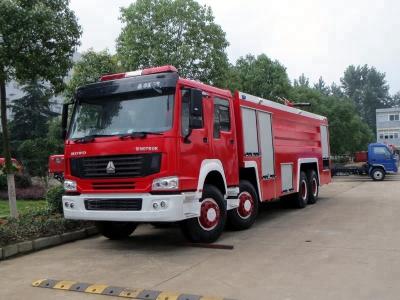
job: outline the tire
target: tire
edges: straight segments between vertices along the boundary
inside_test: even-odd
[[[308,188],[309,194],[308,200],[308,204],[314,204],[318,201],[319,191],[318,177],[316,172],[314,171],[316,170],[309,170],[307,173],[307,179],[309,184]]]
[[[241,180],[239,184],[240,191],[239,196],[239,207],[235,209],[229,210],[227,213],[227,220],[229,227],[234,230],[244,230],[250,228],[254,223],[257,217],[259,204],[259,200],[255,189],[253,185],[249,181],[245,180]]]
[[[198,217],[185,220],[180,223],[182,232],[186,238],[192,242],[199,243],[211,243],[217,240],[221,235],[224,229],[227,217],[225,200],[220,190],[214,186],[206,184],[204,187],[201,202],[201,209],[200,216]]]
[[[95,222],[95,225],[101,234],[107,238],[113,240],[119,240],[127,238],[132,234],[135,229],[136,229],[137,225],[136,223],[128,222],[120,222],[98,221],[100,222]]]
[[[301,171],[300,173],[299,184],[299,193],[298,191],[297,196],[295,199],[295,206],[298,208],[305,208],[308,202],[309,194],[309,188],[308,190],[309,185],[306,174],[304,171]]]
[[[373,168],[371,171],[370,175],[373,180],[376,181],[383,181],[385,177],[385,171],[381,168]]]

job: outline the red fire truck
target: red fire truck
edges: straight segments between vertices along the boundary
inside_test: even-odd
[[[65,186],[66,194],[63,198],[64,214],[66,218],[95,221],[101,233],[108,238],[117,239],[128,237],[141,222],[179,222],[185,236],[193,242],[213,242],[221,235],[226,223],[237,230],[250,228],[255,221],[260,202],[272,201],[283,196],[290,196],[298,208],[302,208],[317,201],[320,186],[330,182],[328,122],[325,117],[240,92],[235,93],[204,84],[197,81],[180,78],[176,69],[170,65],[143,70],[102,76],[99,82],[78,88],[73,103],[63,105],[63,134],[65,138]],[[73,105],[73,113],[67,131],[68,105]]]

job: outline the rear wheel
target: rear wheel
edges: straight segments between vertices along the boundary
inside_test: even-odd
[[[241,180],[239,186],[240,186],[239,201],[239,207],[228,211],[228,223],[230,227],[235,230],[241,230],[250,228],[254,223],[256,219],[258,212],[259,201],[257,195],[256,190],[250,182],[246,180]]]
[[[211,243],[217,240],[222,233],[225,225],[227,215],[226,212],[226,206],[224,202],[224,197],[219,189],[212,185],[204,185],[203,195],[201,201],[200,217],[185,220],[181,222],[181,228],[183,233],[186,238],[193,242]]]
[[[309,186],[306,174],[306,173],[302,171],[300,172],[299,185],[299,190],[295,199],[295,206],[298,208],[303,208],[307,206],[309,195]]]
[[[101,221],[97,221],[99,222],[95,222],[95,225],[101,234],[106,237],[112,240],[118,240],[128,238],[133,232],[136,229],[137,225],[136,223],[128,222],[117,222]]]
[[[319,189],[318,178],[317,174],[314,170],[310,170],[307,174],[308,184],[309,182],[309,188],[308,186],[309,193],[308,204],[314,204],[318,201]]]
[[[373,168],[371,172],[371,178],[375,181],[383,181],[385,177],[385,171],[381,168]]]

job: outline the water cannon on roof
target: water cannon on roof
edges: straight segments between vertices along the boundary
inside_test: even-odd
[[[278,97],[278,101],[279,100],[285,105],[291,107],[310,107],[311,105],[311,103],[301,102],[294,102],[286,98],[282,97]]]

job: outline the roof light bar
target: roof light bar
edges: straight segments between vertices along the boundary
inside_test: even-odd
[[[123,73],[119,73],[104,75],[100,77],[100,81],[105,81],[116,80],[124,78],[133,77],[137,76],[155,74],[159,73],[172,72],[178,72],[176,68],[175,67],[170,65],[169,65],[164,66],[151,68],[148,68],[141,70],[132,71]]]

